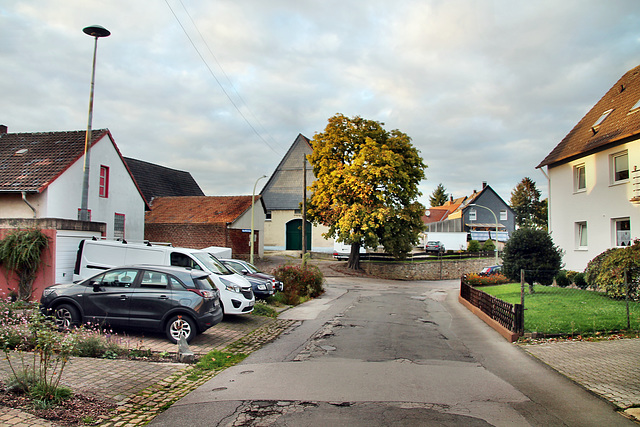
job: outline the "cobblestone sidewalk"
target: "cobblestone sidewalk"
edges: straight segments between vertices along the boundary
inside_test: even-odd
[[[76,391],[116,403],[118,407],[115,416],[103,422],[100,426],[134,426],[146,424],[160,412],[212,377],[216,373],[211,373],[191,379],[188,377],[192,366],[179,363],[164,363],[129,360],[115,360],[88,358],[72,358],[66,368],[61,382]],[[215,349],[248,354],[274,339],[296,322],[257,316],[238,316],[229,318],[194,339],[189,347],[195,354],[204,354]],[[24,412],[0,406],[0,425],[15,427],[48,427],[57,425]],[[162,336],[133,336],[123,338],[124,345],[129,345],[133,348],[172,352],[176,352],[176,346],[171,344]],[[0,363],[0,373],[5,377],[9,371],[8,363],[3,359]]]
[[[521,345],[524,350],[550,366],[567,377],[622,409],[632,408],[626,412],[632,414],[639,412],[631,407],[640,406],[640,365],[637,360],[640,353],[640,339],[619,339],[607,341],[566,341],[527,345]]]

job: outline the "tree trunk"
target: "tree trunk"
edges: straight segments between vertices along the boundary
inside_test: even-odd
[[[347,268],[354,270],[359,270],[360,268],[360,243],[355,243],[351,244],[351,250],[349,258],[347,264]]]

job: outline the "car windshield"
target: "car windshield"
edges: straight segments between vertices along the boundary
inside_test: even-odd
[[[439,245],[438,244],[438,242],[436,241],[432,241],[428,242],[428,245],[433,246]]]
[[[259,270],[253,265],[247,262],[245,262],[246,267],[247,267],[251,274],[252,273],[260,273],[260,270]]]
[[[226,267],[212,255],[206,252],[196,252],[192,255],[201,262],[210,271],[215,274],[220,275],[228,275],[235,273]]]

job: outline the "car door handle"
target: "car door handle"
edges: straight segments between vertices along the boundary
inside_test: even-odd
[[[168,296],[166,295],[161,295],[160,294],[159,299],[168,299]]]
[[[121,300],[125,300],[127,299],[127,295],[121,295],[120,298]]]

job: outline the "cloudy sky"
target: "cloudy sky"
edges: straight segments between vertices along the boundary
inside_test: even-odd
[[[207,195],[248,195],[261,175],[271,175],[299,132],[310,138],[324,130],[328,118],[338,113],[384,122],[387,129],[398,129],[409,135],[428,166],[422,188],[424,205],[439,182],[455,197],[469,194],[486,180],[508,203],[512,189],[526,176],[531,177],[546,197],[547,180],[535,167],[624,73],[640,63],[640,3],[636,0],[523,1],[459,0],[321,0],[298,1],[288,0],[113,0],[102,2],[79,0],[4,0],[0,6],[0,120],[12,133],[86,129],[94,39],[81,32],[84,27],[98,23],[112,32],[111,37],[99,39],[93,129],[109,128],[123,155],[190,172]]]

